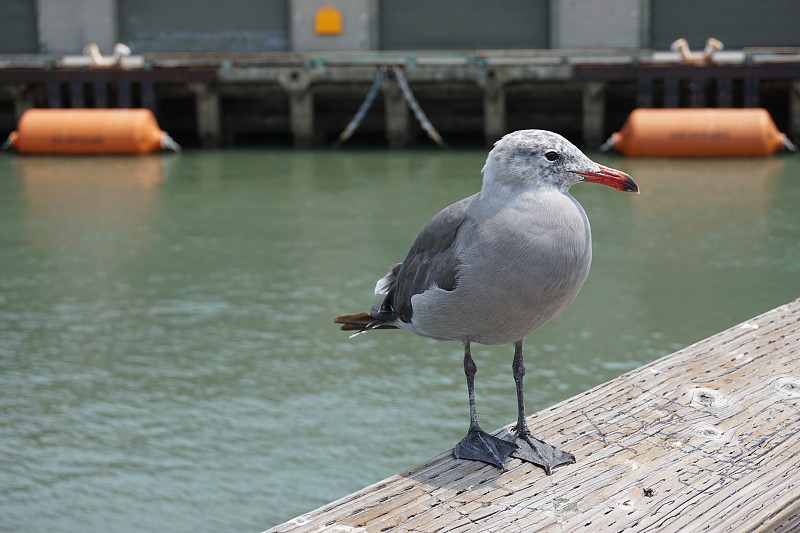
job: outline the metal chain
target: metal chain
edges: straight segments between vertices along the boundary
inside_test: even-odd
[[[387,67],[382,65],[376,70],[375,78],[371,87],[360,107],[345,129],[340,135],[338,140],[334,146],[339,146],[348,140],[359,126],[368,112],[372,105],[379,88],[380,88],[387,74]]]
[[[441,147],[447,146],[441,136],[431,123],[419,105],[409,87],[402,70],[395,66],[391,70],[410,108],[423,129],[425,130],[429,137]]]

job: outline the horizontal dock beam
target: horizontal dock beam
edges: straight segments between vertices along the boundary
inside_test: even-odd
[[[339,54],[156,54],[145,56],[142,68],[62,66],[56,58],[41,56],[0,56],[0,124],[8,125],[29,107],[148,107],[180,128],[192,123],[195,138],[203,147],[230,144],[237,135],[286,135],[300,148],[328,143],[347,125],[381,66],[399,66],[431,123],[447,138],[448,134],[479,134],[490,144],[512,129],[539,128],[556,130],[594,149],[637,107],[767,107],[790,138],[800,143],[800,47],[793,53],[744,53],[738,62],[714,62],[701,65],[654,60],[651,51],[488,51]],[[385,83],[383,97],[360,131],[382,132],[388,146],[408,146],[420,133],[393,83]]]
[[[268,532],[377,531],[541,531],[797,531],[800,526],[800,316],[800,300],[795,300],[533,415],[527,418],[536,435],[576,455],[578,464],[558,468],[550,478],[538,468],[514,459],[505,472],[477,463],[456,460],[449,451],[425,463],[268,530]],[[508,427],[495,434],[507,435]]]

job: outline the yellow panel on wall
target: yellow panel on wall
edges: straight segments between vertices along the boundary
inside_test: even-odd
[[[314,21],[315,33],[319,35],[340,35],[343,30],[343,22],[341,12],[336,8],[327,4],[316,11]]]

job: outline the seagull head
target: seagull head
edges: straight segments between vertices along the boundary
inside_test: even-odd
[[[530,190],[541,187],[555,188],[565,193],[572,185],[583,181],[603,184],[624,192],[639,192],[639,187],[632,177],[621,171],[593,162],[576,147],[562,136],[546,130],[521,130],[507,134],[496,142],[488,157],[483,169],[484,188],[500,187],[515,190]]]

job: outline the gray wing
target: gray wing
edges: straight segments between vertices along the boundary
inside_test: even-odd
[[[433,285],[448,291],[455,289],[457,275],[460,262],[453,247],[457,233],[466,219],[466,211],[475,194],[449,206],[438,213],[425,225],[413,244],[404,261],[399,265],[393,268],[389,275],[394,274],[394,279],[387,278],[390,284],[387,295],[381,304],[374,306],[370,313],[374,318],[384,321],[400,320],[410,323],[413,313],[411,299],[414,295],[422,293]]]

